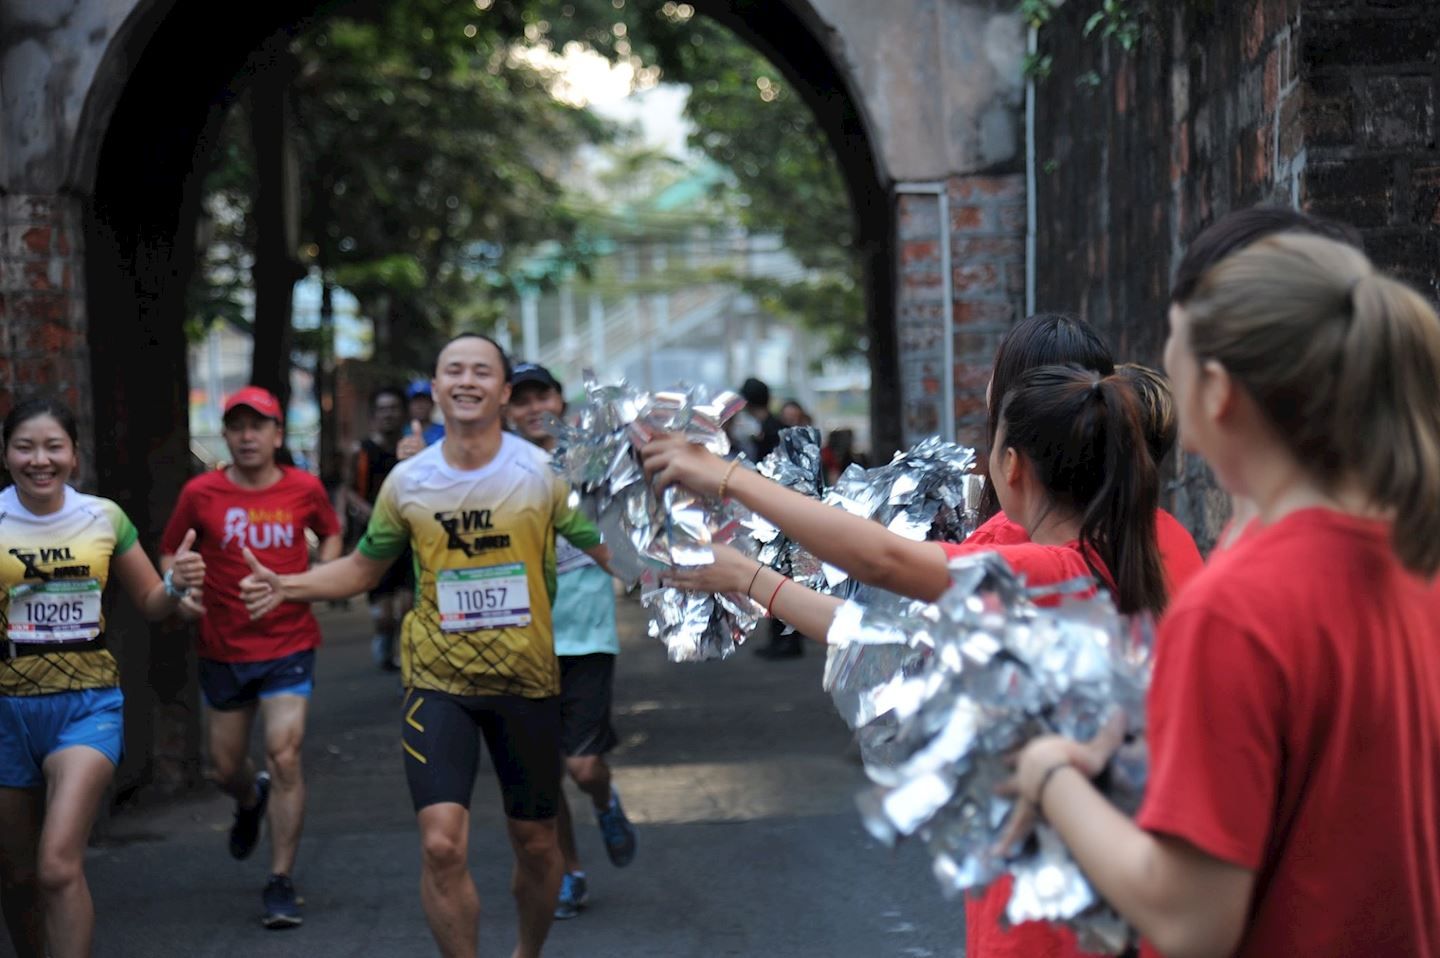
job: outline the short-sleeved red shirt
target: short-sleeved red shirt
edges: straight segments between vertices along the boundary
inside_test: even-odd
[[[991,885],[980,896],[966,899],[966,955],[970,958],[1065,958],[1087,954],[1080,950],[1073,932],[1058,926],[1042,923],[1027,923],[1005,930],[1001,924],[1013,883],[1008,874]],[[962,544],[941,543],[948,557],[994,550],[1004,557],[1015,571],[1024,575],[1031,587],[1051,585],[1093,575],[1076,542],[1061,546],[1031,544],[1021,527],[1008,522],[1000,512],[1000,520],[991,529],[1005,537],[1014,528],[1023,538],[1019,542],[999,541],[987,535],[981,543],[974,540],[980,529]],[[1052,604],[1059,599],[1048,599],[1043,604]]]
[[[1169,597],[1173,599],[1179,589],[1203,568],[1204,561],[1190,533],[1169,513],[1162,509],[1156,512],[1156,534]],[[981,546],[1010,545],[1030,542],[1026,531],[1000,511],[976,529],[965,541],[966,546]]]
[[[189,528],[197,532],[195,547],[207,563],[204,596],[206,614],[200,624],[200,657],[225,662],[251,662],[278,658],[320,645],[320,631],[307,603],[284,603],[259,620],[252,620],[239,596],[239,581],[250,572],[240,549],[247,545],[264,565],[282,574],[302,572],[308,567],[309,557],[304,531],[307,527],[322,537],[339,534],[339,523],[318,479],[300,470],[282,466],[282,478],[267,488],[254,490],[238,487],[221,469],[196,477],[185,485],[162,537],[162,552],[173,555]]]
[[[1138,822],[1144,829],[1181,838],[1208,854],[1256,872],[1255,896],[1238,955],[1440,956],[1440,596],[1432,585],[1406,571],[1393,554],[1386,525],[1322,509],[1307,509],[1252,530],[1213,561],[1180,595],[1161,624],[1148,710],[1151,774]]]

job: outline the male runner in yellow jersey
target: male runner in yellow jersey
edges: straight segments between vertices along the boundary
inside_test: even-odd
[[[502,409],[509,396],[509,361],[498,344],[479,334],[462,334],[441,349],[432,390],[445,418],[446,438],[395,467],[380,490],[368,528],[354,553],[299,575],[276,575],[246,553],[253,571],[240,585],[251,615],[262,615],[280,602],[339,599],[370,589],[408,544],[415,557],[418,596],[402,627],[402,678],[406,691],[401,727],[404,761],[422,838],[421,898],[432,932],[445,958],[475,958],[480,901],[467,867],[468,807],[478,761],[477,732],[483,734],[498,773],[515,860],[514,891],[520,920],[515,958],[538,958],[552,920],[563,868],[554,822],[561,781],[559,669],[553,646],[551,602],[556,586],[556,532],[604,564],[609,555],[593,525],[569,505],[569,488],[552,472],[544,451],[502,430]]]

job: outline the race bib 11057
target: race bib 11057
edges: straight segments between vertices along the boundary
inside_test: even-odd
[[[528,626],[532,620],[527,579],[523,562],[472,569],[447,569],[438,571],[436,585],[442,630],[453,632]]]

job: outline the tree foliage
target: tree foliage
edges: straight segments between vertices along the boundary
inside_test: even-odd
[[[545,76],[514,53],[530,24],[520,8],[480,12],[472,3],[412,0],[386,5],[374,19],[334,18],[295,45],[305,65],[294,92],[308,200],[305,239],[323,267],[356,295],[377,324],[376,342],[387,359],[404,368],[422,365],[436,343],[460,327],[490,321],[501,310],[506,266],[528,243],[572,237],[577,223],[562,203],[563,177],[578,145],[604,140],[611,131],[592,114],[551,97]]]
[[[294,144],[303,200],[299,248],[288,253],[321,267],[327,279],[351,290],[376,324],[377,356],[397,372],[422,367],[437,342],[459,328],[489,326],[518,286],[547,280],[518,270],[523,255],[544,242],[548,261],[581,272],[602,247],[595,239],[615,225],[595,215],[567,189],[578,147],[613,142],[617,131],[589,111],[551,96],[551,79],[521,52],[538,44],[558,51],[573,42],[634,67],[642,83],[662,78],[691,86],[685,114],[694,127],[690,145],[728,171],[716,188],[715,202],[753,231],[778,233],[811,274],[800,284],[753,290],[777,311],[825,331],[835,353],[862,352],[864,326],[852,217],[831,150],[807,106],[775,67],[727,29],[681,4],[651,0],[369,0],[343,6],[290,44],[299,67],[291,93]],[[254,167],[239,118],[231,118],[206,187],[213,231],[203,283],[191,295],[192,315],[235,321],[256,239],[249,217]],[[664,164],[637,156],[652,172]]]

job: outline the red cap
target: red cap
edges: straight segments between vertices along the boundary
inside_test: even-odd
[[[232,394],[225,402],[222,414],[227,415],[233,410],[239,407],[248,407],[263,416],[283,423],[282,411],[278,399],[268,391],[258,386],[247,386]]]

